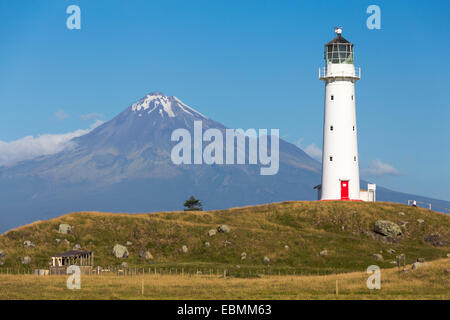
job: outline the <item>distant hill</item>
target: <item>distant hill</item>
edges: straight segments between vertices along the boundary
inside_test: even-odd
[[[138,212],[180,210],[185,200],[193,194],[202,200],[206,209],[222,209],[237,206],[252,205],[291,200],[316,200],[316,192],[312,188],[321,181],[321,165],[296,146],[280,139],[280,165],[278,174],[271,176],[260,176],[260,165],[174,165],[170,158],[171,149],[177,142],[171,142],[171,132],[181,127],[192,133],[194,120],[202,121],[204,130],[214,128],[224,131],[226,127],[191,108],[175,97],[168,97],[158,91],[147,95],[127,108],[114,118],[85,135],[71,140],[71,147],[52,155],[44,156],[5,167],[0,167],[0,232],[37,220],[47,219],[75,211]],[[416,196],[394,192],[378,185],[378,200],[406,203],[408,199],[420,199]],[[449,202],[421,197],[421,201],[434,203],[442,207],[450,208]]]
[[[140,267],[207,268],[223,267],[236,269],[238,264],[242,269],[281,268],[291,268],[305,274],[341,272],[364,270],[373,263],[383,267],[392,267],[396,255],[404,253],[409,264],[420,257],[429,260],[446,257],[450,252],[450,216],[420,208],[415,208],[393,203],[329,202],[285,202],[264,205],[203,212],[167,212],[147,214],[116,214],[92,212],[73,213],[46,221],[40,221],[10,231],[0,236],[0,249],[5,255],[1,268],[46,267],[52,255],[72,249],[75,244],[79,244],[81,248],[95,251],[96,266],[119,266],[124,260],[132,267]],[[402,235],[398,238],[389,238],[373,232],[376,220],[389,220],[402,227]],[[130,253],[128,259],[118,259],[111,254],[114,244],[125,245]],[[215,229],[225,223],[230,229],[229,233],[218,233],[212,237],[208,235],[208,230]],[[67,236],[57,232],[61,222],[73,226],[73,232]],[[148,250],[154,259],[146,260],[139,256],[140,250]],[[25,256],[31,256],[31,265],[21,266],[20,259]],[[22,244],[28,240],[34,244],[35,248],[27,248]],[[372,254],[381,254],[385,261],[376,261]],[[270,258],[269,268],[261,260],[266,256]],[[188,252],[182,252],[182,246],[187,246]],[[244,251],[247,259],[241,258]],[[57,245],[56,239],[62,240]]]

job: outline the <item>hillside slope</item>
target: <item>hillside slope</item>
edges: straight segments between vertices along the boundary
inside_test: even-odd
[[[73,213],[46,221],[41,221],[6,232],[0,236],[0,248],[5,254],[1,268],[46,267],[52,255],[71,249],[76,244],[80,244],[82,249],[93,250],[95,254],[96,266],[118,266],[125,260],[131,267],[225,267],[247,269],[268,267],[261,262],[264,256],[270,257],[270,268],[294,268],[303,274],[359,271],[374,263],[382,267],[392,267],[396,254],[405,253],[408,264],[420,257],[429,260],[446,257],[450,250],[450,216],[424,209],[389,203],[321,202],[284,202],[264,205],[206,212],[168,212],[145,214],[117,214],[90,212]],[[396,239],[384,237],[373,232],[376,220],[389,220],[402,226],[402,235]],[[130,253],[127,259],[116,259],[112,254],[114,244],[126,245]],[[232,231],[209,236],[208,230],[215,229],[222,224],[228,225]],[[60,223],[70,224],[74,231],[67,236],[57,232]],[[151,261],[139,257],[139,252],[147,248],[154,257]],[[31,257],[31,264],[23,266],[19,260],[25,256]],[[371,256],[375,253],[382,253],[384,261],[377,261]],[[27,248],[22,244],[27,240],[34,242],[35,248]],[[321,250],[328,250],[327,256],[320,255]],[[247,254],[246,260],[241,259],[242,251]],[[180,248],[185,245],[189,252],[185,253]],[[396,253],[389,253],[392,248]],[[62,240],[58,245],[56,239]]]

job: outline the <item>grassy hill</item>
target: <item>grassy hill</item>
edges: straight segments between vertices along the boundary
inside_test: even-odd
[[[76,244],[80,244],[82,249],[95,251],[95,266],[118,266],[125,260],[130,267],[227,268],[243,270],[257,269],[294,270],[303,274],[325,274],[365,270],[371,263],[383,267],[393,267],[396,255],[404,253],[408,264],[420,257],[428,261],[446,257],[450,250],[450,216],[428,210],[391,203],[333,202],[285,202],[265,205],[204,212],[168,212],[145,214],[119,214],[92,212],[73,213],[46,221],[40,221],[0,234],[0,248],[5,254],[1,268],[22,268],[47,267],[50,256],[71,249]],[[373,232],[376,220],[388,220],[402,226],[402,235],[396,239],[384,237]],[[114,258],[111,251],[115,244],[126,245],[130,256],[125,259]],[[225,223],[232,230],[228,233],[218,233],[214,236],[208,236],[208,230],[216,228]],[[59,234],[58,227],[62,223],[70,224],[73,228],[72,233],[68,235]],[[139,257],[141,249],[148,249],[153,256],[154,260],[145,260]],[[31,264],[23,266],[19,260],[25,256],[31,257]],[[35,248],[26,248],[22,243],[27,240],[34,242]],[[385,261],[377,261],[372,257],[376,253],[381,253]],[[270,265],[265,265],[262,261],[264,256],[270,257]],[[241,252],[247,252],[247,259],[241,260]],[[184,244],[188,249],[187,254],[180,250]],[[328,250],[326,257],[319,254],[322,250]],[[56,239],[62,240],[58,245]]]

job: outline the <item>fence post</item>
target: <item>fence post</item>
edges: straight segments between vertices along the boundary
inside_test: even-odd
[[[336,280],[336,295],[338,296],[339,295],[338,280],[337,278]]]

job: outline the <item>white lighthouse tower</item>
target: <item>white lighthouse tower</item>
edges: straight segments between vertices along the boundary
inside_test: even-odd
[[[342,37],[342,28],[336,28],[334,32],[338,35],[331,41],[325,45],[325,55],[326,67],[319,69],[319,79],[324,81],[325,87],[324,121],[323,134],[322,181],[320,188],[320,200],[361,200],[360,195],[359,165],[357,139],[357,133],[355,103],[355,82],[360,79],[360,68],[356,69],[354,65],[354,45]]]

